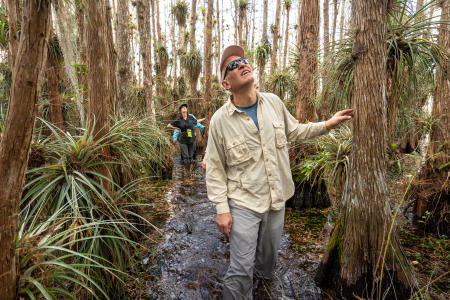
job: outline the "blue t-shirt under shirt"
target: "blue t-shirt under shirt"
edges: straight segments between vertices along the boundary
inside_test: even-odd
[[[253,105],[246,107],[242,107],[235,105],[236,108],[246,113],[251,117],[255,124],[259,131],[259,129],[257,117],[257,112],[258,102],[258,98]]]

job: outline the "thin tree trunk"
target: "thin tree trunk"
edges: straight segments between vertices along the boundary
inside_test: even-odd
[[[334,57],[335,46],[336,40],[336,32],[337,18],[339,10],[339,0],[333,0],[334,9],[333,13],[333,17],[332,36],[332,51]]]
[[[173,89],[176,90],[177,86],[177,61],[178,59],[175,36],[175,29],[176,23],[175,18],[176,17],[172,16],[172,24],[171,31],[172,47],[172,51],[173,71],[174,69],[173,78]]]
[[[150,3],[151,7],[151,15],[150,12],[150,7],[149,10],[149,14],[151,17],[151,29],[152,37],[150,41],[153,42],[155,41],[157,37],[156,30],[156,16],[154,2],[156,0],[146,0]],[[155,60],[156,62],[156,58],[155,56]]]
[[[217,52],[218,53],[217,58],[217,64],[216,62],[217,70],[217,77],[219,82],[221,82],[220,77],[221,72],[220,71],[220,67],[221,43],[221,36],[220,21],[220,17],[219,0],[216,0],[216,10],[217,16],[216,14],[217,22],[217,37],[218,41]]]
[[[50,56],[52,55],[48,55],[47,62],[47,67],[46,71],[48,96],[49,102],[49,110],[50,122],[62,130],[64,129],[62,107],[63,103],[63,99],[60,95],[58,87],[58,70],[60,67],[60,63],[56,60],[58,59]]]
[[[270,74],[273,74],[277,66],[277,54],[278,46],[279,30],[280,24],[281,4],[281,0],[277,0],[277,4],[276,11],[274,28],[273,37],[273,41],[272,46],[273,46],[271,59],[270,70]]]
[[[329,0],[323,0],[323,16],[324,24],[323,22],[324,30],[324,62],[329,56],[330,45],[329,38]]]
[[[324,43],[323,45],[324,49],[323,54],[324,52],[322,64],[324,66],[322,69],[322,82],[324,81],[327,75],[327,65],[329,58],[330,53],[329,32],[329,0],[323,0],[323,13],[324,25],[323,23],[324,29],[324,38],[323,36]],[[318,112],[319,116],[321,120],[327,119],[328,105],[328,93],[325,93],[322,100],[321,106]]]
[[[289,28],[289,22],[290,10],[291,6],[289,5],[290,6],[286,6],[286,22],[285,35],[284,39],[285,39],[284,51],[283,60],[283,68],[286,68],[288,52]]]
[[[235,33],[235,44],[239,44],[238,35],[239,37],[238,30],[238,21],[239,11],[238,4],[238,0],[229,0],[234,2],[234,17]]]
[[[18,6],[19,0],[7,0],[6,2],[8,14],[8,45],[9,49],[8,58],[8,63],[11,70],[13,70],[17,52],[18,50],[19,39],[18,28],[20,13],[18,10]]]
[[[255,49],[255,0],[252,0],[252,6],[251,23],[251,31],[252,29],[251,38],[251,49]]]
[[[304,0],[301,12],[299,26],[300,31],[299,36],[300,41],[299,46],[299,59],[298,80],[296,100],[297,105],[295,115],[298,120],[303,123],[307,121],[313,121],[315,118],[315,114],[313,104],[317,91],[317,84],[315,78],[317,72],[318,58],[319,22],[319,0]]]
[[[397,233],[394,225],[388,247],[386,242],[392,219],[386,182],[386,150],[385,146],[386,130],[385,107],[386,81],[386,36],[387,0],[354,0],[356,34],[353,48],[358,50],[354,58],[354,73],[355,79],[352,95],[352,102],[356,110],[353,129],[353,143],[349,169],[342,202],[342,209],[329,243],[328,249],[320,266],[317,278],[322,286],[332,287],[337,293],[336,297],[350,299],[356,296],[369,299],[407,299],[412,295],[408,285],[409,269],[401,252]],[[382,261],[385,248],[387,250],[382,271]],[[384,278],[380,285],[380,273]],[[369,99],[378,99],[381,101],[369,101]]]
[[[115,50],[113,39],[112,22],[111,11],[111,7],[107,3],[106,12],[107,38],[108,48],[109,54],[109,61],[110,83],[110,114],[114,114],[118,113],[118,88],[117,75],[116,77],[117,71],[117,54]]]
[[[416,217],[421,218],[427,210],[431,213],[427,220],[427,224],[432,231],[436,231],[442,234],[449,234],[449,226],[448,221],[449,217],[448,208],[450,206],[448,182],[449,166],[448,167],[449,155],[450,125],[450,63],[448,56],[444,56],[436,71],[436,83],[433,102],[431,119],[435,121],[431,127],[430,142],[428,148],[426,164],[420,173],[416,185],[417,194]],[[442,11],[438,42],[446,51],[450,52],[450,24],[449,26],[450,4],[443,1],[440,4]]]
[[[137,5],[138,24],[140,39],[140,51],[142,59],[143,65],[143,73],[144,91],[146,102],[146,109],[147,115],[152,121],[156,122],[155,114],[155,110],[153,98],[152,93],[152,73],[151,50],[150,20],[150,11],[148,3],[148,0],[138,0]]]
[[[132,74],[131,67],[132,61],[130,58],[130,51],[129,14],[129,0],[118,0],[117,27],[117,32],[118,38],[117,42],[118,62],[118,69],[119,103],[122,111],[127,112],[131,109],[131,104],[129,101],[128,95],[132,84]]]
[[[341,42],[344,36],[345,28],[345,4],[346,0],[342,0],[342,7],[340,19],[340,32],[339,39]]]
[[[158,44],[166,46],[163,44],[165,44],[163,40],[164,40],[163,36],[162,35],[160,21],[160,15],[159,0],[153,0],[155,1],[156,9],[156,22],[158,38]]]
[[[189,35],[190,33],[190,50],[192,51],[196,49],[196,43],[195,34],[197,15],[196,11],[197,9],[197,0],[192,0],[191,5],[191,11],[190,26],[190,30]]]
[[[243,16],[244,10],[240,8],[238,10],[238,16],[237,14],[238,20],[238,44],[241,46],[243,46],[243,20],[244,20]]]
[[[263,41],[267,41],[268,39],[267,30],[268,26],[267,21],[268,23],[268,0],[263,0],[263,24],[262,39]]]
[[[214,11],[213,4],[213,0],[208,1],[206,22],[205,43],[206,47],[205,48],[205,55],[204,59],[205,69],[205,103],[209,106],[208,113],[208,119],[211,115],[211,86],[212,64],[212,36],[213,22],[212,22]]]
[[[18,225],[18,210],[23,188],[24,176],[27,165],[38,98],[41,80],[46,63],[47,53],[47,41],[50,25],[50,16],[49,1],[30,0],[25,2],[23,6],[23,17],[20,40],[15,51],[16,55],[14,66],[10,101],[3,134],[0,144],[0,186],[3,187],[0,196],[0,243],[2,247],[0,254],[0,299],[7,300],[18,300],[17,293],[16,236]]]

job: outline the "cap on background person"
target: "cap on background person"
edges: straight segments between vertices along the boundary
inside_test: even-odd
[[[184,107],[188,108],[188,105],[185,103],[179,106],[179,111]]]
[[[243,48],[241,46],[237,45],[231,45],[224,49],[224,52],[223,50],[220,63],[221,79],[223,79],[226,67],[224,64],[228,57],[229,58],[231,56],[244,57],[245,53]]]

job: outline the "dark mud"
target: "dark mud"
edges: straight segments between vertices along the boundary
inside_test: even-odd
[[[179,299],[183,300],[212,299],[221,299],[222,279],[226,271],[229,261],[229,245],[226,238],[218,230],[215,224],[215,207],[207,198],[204,175],[199,163],[189,166],[181,166],[176,159],[173,176],[174,182],[174,188],[167,196],[167,200],[171,205],[172,213],[163,229],[165,234],[152,257],[144,259],[143,263],[148,266],[147,272],[153,274],[155,279],[149,283],[149,291],[150,299]],[[314,271],[317,267],[317,262],[290,249],[287,235],[283,235],[276,272],[272,282],[263,286],[255,284],[255,300],[262,299],[321,299],[320,290],[313,282]]]

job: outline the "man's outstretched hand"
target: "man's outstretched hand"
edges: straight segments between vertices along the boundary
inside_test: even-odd
[[[352,109],[347,109],[339,111],[334,115],[334,116],[325,122],[325,125],[328,130],[329,130],[333,129],[337,127],[344,121],[352,119],[354,114],[354,110]]]
[[[229,236],[231,230],[232,222],[232,217],[230,213],[225,213],[221,214],[218,214],[216,218],[216,223],[220,231],[221,232],[227,236]]]

